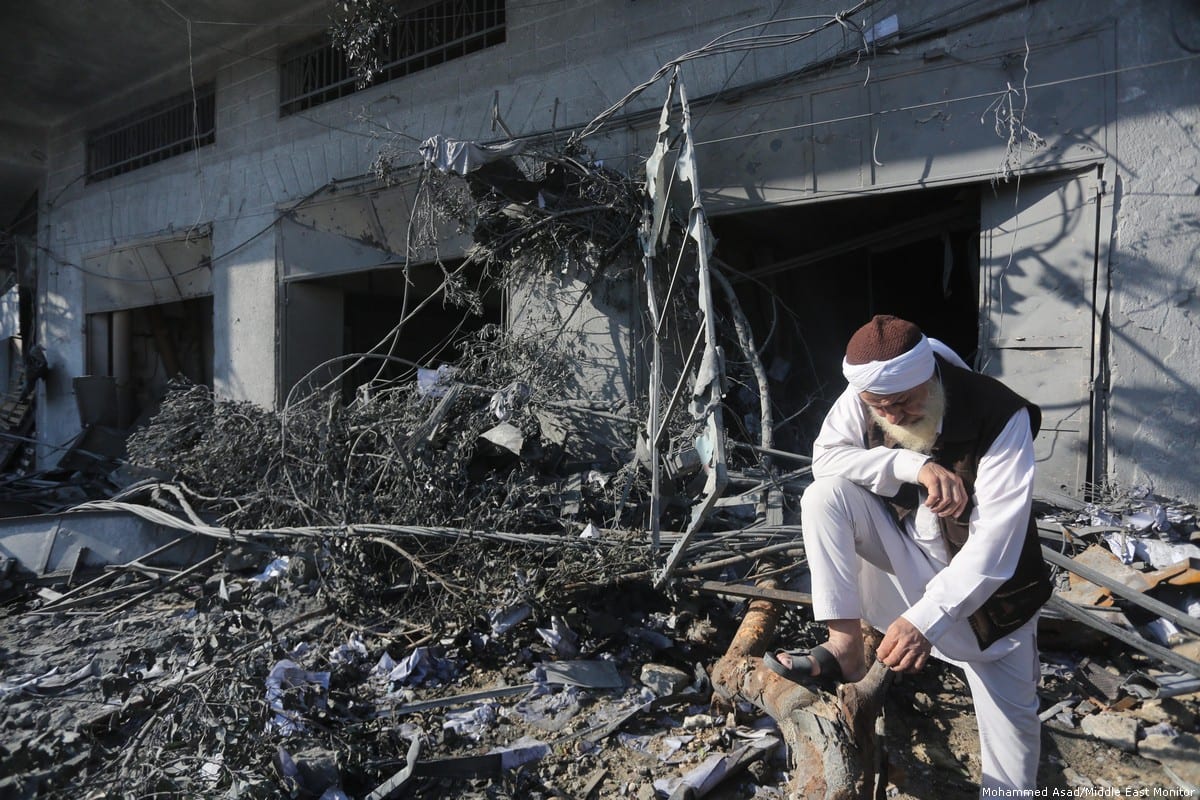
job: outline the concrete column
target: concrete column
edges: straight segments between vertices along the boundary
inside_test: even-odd
[[[277,375],[277,303],[276,254],[277,226],[261,231],[274,213],[274,207],[262,209],[262,214],[247,214],[237,221],[213,223],[213,385],[216,396],[221,399],[249,401],[268,408],[275,405]]]

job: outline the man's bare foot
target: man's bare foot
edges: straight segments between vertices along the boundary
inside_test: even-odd
[[[841,682],[856,682],[862,679],[866,674],[867,670],[861,641],[857,643],[857,647],[840,645],[831,639],[820,645],[836,659],[841,670]],[[791,653],[785,652],[777,652],[774,657],[787,669],[793,669],[797,666]],[[810,670],[809,674],[815,677],[821,674],[822,670],[819,658],[807,658],[810,665]],[[799,660],[804,661],[803,656]]]

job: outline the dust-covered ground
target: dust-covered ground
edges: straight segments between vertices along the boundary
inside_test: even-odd
[[[44,602],[27,594],[9,598],[0,628],[0,797],[66,798],[169,797],[366,797],[402,769],[415,740],[418,771],[395,797],[563,798],[667,796],[680,777],[725,755],[771,740],[771,721],[747,706],[729,714],[716,709],[704,674],[727,649],[743,607],[712,595],[666,597],[637,582],[545,600],[503,632],[483,618],[434,641],[412,642],[407,622],[381,615],[350,620],[331,609],[317,582],[286,574],[256,582],[253,569],[218,570],[210,579],[159,591],[123,611],[111,612],[120,600],[100,600],[57,613],[38,613]],[[955,669],[935,662],[918,676],[905,676],[891,688],[885,714],[891,797],[954,800],[978,797],[979,760],[974,718],[964,682]],[[1063,797],[1116,790],[1122,796],[1181,796],[1160,764],[1085,735],[1069,714],[1044,726],[1040,786]],[[785,752],[778,745],[707,792],[713,798],[782,798],[788,781]],[[1196,732],[1197,696],[1130,703],[1118,712],[1142,729],[1167,723],[1184,735]],[[1069,667],[1079,654],[1052,654],[1042,690],[1044,707],[1090,696]],[[597,673],[575,672],[579,685],[559,682],[538,671],[539,665],[607,664],[599,682],[616,675],[616,687],[595,688]],[[815,643],[823,633],[800,609],[786,613],[780,635],[790,643]]]

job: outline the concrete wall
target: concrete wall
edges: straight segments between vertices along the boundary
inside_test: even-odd
[[[1090,6],[1085,19],[1069,1],[971,4],[900,0],[881,5],[880,17],[895,16],[909,43],[853,59],[861,38],[839,26],[780,47],[688,60],[682,72],[697,118],[701,180],[715,212],[733,212],[764,204],[809,202],[895,188],[994,179],[1012,150],[994,128],[996,94],[1033,76],[1025,121],[1048,141],[1045,148],[1015,153],[1017,171],[1101,163],[1114,214],[1109,360],[1113,386],[1107,426],[1108,474],[1125,483],[1150,480],[1160,492],[1189,495],[1200,476],[1188,455],[1200,442],[1198,381],[1187,368],[1199,358],[1193,270],[1198,251],[1196,47],[1200,47],[1200,11],[1188,0],[1112,0]],[[535,0],[509,0],[507,43],[286,118],[278,118],[277,50],[301,28],[257,32],[196,75],[217,80],[217,144],[91,186],[83,185],[84,132],[90,125],[154,99],[153,85],[89,110],[51,139],[42,244],[65,262],[82,264],[85,257],[139,237],[212,222],[216,388],[223,395],[271,405],[278,392],[276,216],[281,209],[332,183],[364,175],[381,149],[415,163],[417,142],[431,135],[488,140],[502,138],[492,124],[493,98],[505,124],[519,134],[548,133],[585,124],[672,59],[736,28],[799,12],[766,0],[703,4],[610,0],[549,5]],[[84,369],[82,281],[77,269],[43,256],[40,281],[42,338],[54,369],[40,405],[39,430],[47,443],[62,442],[78,428],[69,380]],[[584,143],[616,169],[634,170],[649,151],[655,113],[666,91],[660,81],[622,110],[623,120]],[[731,35],[796,32],[817,23],[792,22]],[[843,3],[804,3],[805,15],[838,12]],[[850,55],[841,65],[809,69],[840,53]],[[185,75],[165,78],[163,86],[177,92]]]
[[[1200,447],[1200,381],[1196,367],[1200,362],[1200,300],[1197,296],[1197,277],[1200,272],[1200,92],[1200,5],[1175,1],[1155,5],[1153,14],[1142,3],[1121,2],[1118,45],[1117,108],[1116,145],[1110,155],[1114,163],[1115,227],[1110,262],[1112,288],[1109,335],[1112,394],[1109,415],[1110,473],[1125,485],[1143,483],[1166,495],[1194,498],[1200,475],[1194,454]]]

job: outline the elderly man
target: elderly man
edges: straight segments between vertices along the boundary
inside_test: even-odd
[[[842,368],[849,385],[830,411],[814,444],[813,483],[802,499],[802,527],[812,579],[814,617],[828,623],[829,639],[810,651],[785,651],[765,657],[766,665],[795,681],[856,681],[866,673],[860,619],[885,632],[876,656],[892,670],[911,673],[922,668],[931,654],[964,669],[976,710],[983,768],[982,789],[1035,789],[1040,747],[1037,688],[1040,670],[1035,636],[1038,610],[1052,591],[1031,513],[1034,460],[1032,440],[1040,422],[1040,410],[994,379],[972,372],[945,344],[925,337],[914,324],[892,316],[876,316],[850,338]]]

